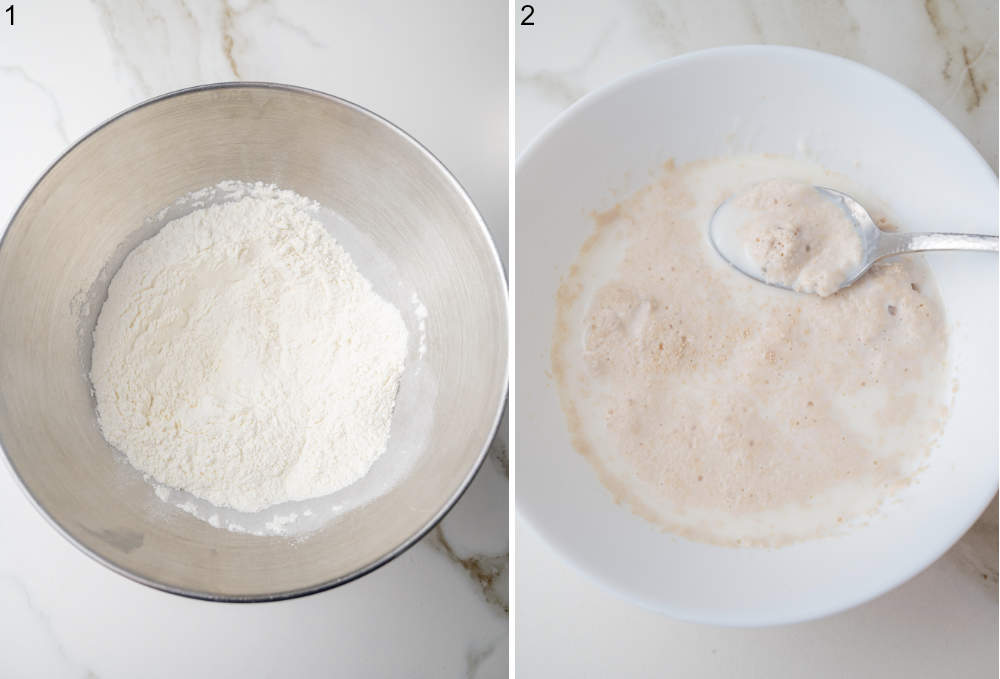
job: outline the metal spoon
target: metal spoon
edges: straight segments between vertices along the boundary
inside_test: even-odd
[[[861,261],[855,270],[847,274],[839,289],[849,286],[855,282],[876,262],[889,256],[924,251],[953,250],[986,251],[996,252],[998,248],[998,236],[971,234],[943,233],[900,233],[884,232],[878,228],[865,208],[849,195],[831,188],[815,186],[816,190],[832,201],[839,204],[854,225],[862,241],[863,253]],[[723,202],[715,211],[709,225],[709,238],[717,253],[728,263],[742,273],[758,281],[786,289],[791,289],[786,286],[765,280],[763,274],[732,248],[725,246],[726,239],[718,226],[722,220],[717,219],[720,212],[736,195]]]

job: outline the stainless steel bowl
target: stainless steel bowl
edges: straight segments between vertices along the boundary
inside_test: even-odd
[[[167,94],[124,112],[87,135],[62,156],[34,186],[13,217],[0,246],[0,442],[14,472],[38,507],[68,539],[105,565],[139,582],[179,594],[215,600],[260,601],[303,595],[344,583],[381,565],[418,540],[454,504],[475,473],[494,433],[506,391],[507,341],[506,286],[497,254],[480,215],[455,179],[430,153],[396,127],[351,103],[314,91],[280,85],[231,83],[200,87]],[[156,508],[152,487],[129,469],[103,439],[97,427],[84,350],[92,327],[81,327],[80,303],[101,278],[102,270],[145,219],[185,194],[226,179],[271,182],[314,199],[351,221],[391,260],[400,276],[415,288],[427,310],[427,359],[438,383],[427,447],[405,479],[383,496],[328,523],[307,539],[256,536],[219,530],[184,513]]]

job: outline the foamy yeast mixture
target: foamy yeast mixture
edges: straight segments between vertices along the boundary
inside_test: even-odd
[[[728,251],[724,248],[722,254],[745,271],[752,271],[765,280],[797,291],[815,293],[825,297],[833,294],[858,269],[864,253],[862,241],[855,226],[843,208],[811,184],[780,179],[772,179],[755,185],[743,193],[736,195],[717,211],[713,218],[714,237],[717,245],[723,245],[724,236],[733,241]]]
[[[869,200],[844,178],[810,164],[766,155],[721,159],[666,169],[659,178],[596,219],[596,227],[559,289],[552,358],[553,372],[575,447],[592,462],[606,486],[637,513],[677,534],[712,543],[775,546],[839,531],[871,514],[919,469],[947,415],[947,340],[945,317],[933,277],[920,257],[908,256],[877,265],[856,284],[826,298],[776,289],[746,277],[724,263],[709,244],[705,229],[714,210],[724,199],[770,177],[830,186]]]

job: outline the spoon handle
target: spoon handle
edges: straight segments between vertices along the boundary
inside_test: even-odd
[[[943,233],[883,233],[879,239],[875,255],[875,259],[903,253],[940,250],[998,251],[998,236],[971,234]]]

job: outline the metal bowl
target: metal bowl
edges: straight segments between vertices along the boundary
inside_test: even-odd
[[[457,500],[477,470],[496,428],[506,391],[507,343],[506,285],[497,253],[478,211],[453,176],[427,150],[394,126],[356,105],[318,92],[280,85],[227,83],[178,91],[140,104],[108,121],[74,145],[36,183],[15,214],[0,245],[0,442],[13,470],[36,505],[69,540],[106,566],[143,584],[192,597],[232,601],[274,600],[316,592],[351,580],[389,561],[425,534]],[[427,311],[425,359],[438,385],[424,447],[408,474],[385,494],[324,524],[308,537],[261,536],[225,531],[156,501],[152,488],[104,441],[97,426],[87,368],[93,313],[85,314],[88,291],[106,284],[107,268],[147,219],[185,194],[228,179],[274,183],[320,202],[354,225],[389,260],[402,280],[416,290]]]

